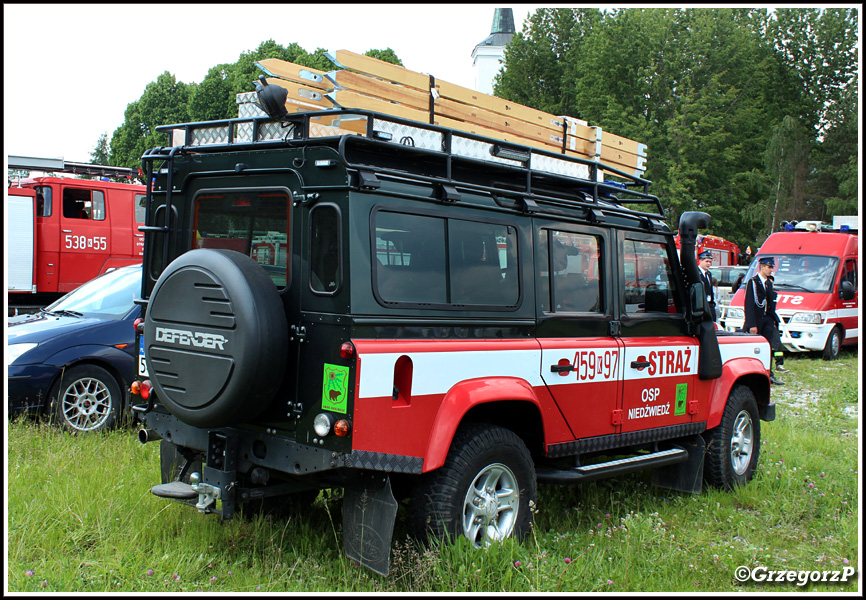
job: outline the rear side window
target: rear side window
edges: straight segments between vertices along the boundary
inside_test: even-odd
[[[340,215],[337,207],[333,205],[318,205],[310,212],[311,243],[310,262],[311,271],[310,284],[312,290],[317,293],[332,294],[338,290],[341,277],[341,238]]]
[[[378,296],[384,303],[406,303],[458,309],[468,306],[515,308],[520,302],[517,255],[517,236],[515,228],[507,225],[422,215],[380,211],[375,213],[374,284]]]
[[[282,289],[286,287],[289,275],[289,263],[287,250],[289,225],[289,197],[284,191],[207,191],[200,192],[195,200],[193,248],[204,248],[233,250],[251,257],[263,267],[278,288]]]
[[[37,205],[37,217],[50,217],[52,214],[52,202],[53,198],[52,193],[52,188],[49,186],[39,186],[35,188]]]

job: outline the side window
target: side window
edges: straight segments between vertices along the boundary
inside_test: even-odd
[[[552,230],[543,230],[540,240],[540,256],[542,287],[541,293],[542,309],[546,312],[560,313],[583,312],[602,312],[602,284],[599,276],[601,260],[601,245],[597,236]]]
[[[311,250],[310,254],[311,270],[310,285],[314,292],[331,294],[336,292],[340,284],[341,266],[341,233],[339,212],[336,206],[328,205],[320,205],[313,208],[310,215],[311,241]]]
[[[625,239],[623,246],[623,263],[625,276],[623,306],[625,312],[630,314],[641,313],[675,313],[679,312],[673,286],[673,276],[666,245],[660,243]]]
[[[134,205],[135,221],[138,223],[145,224],[146,204],[146,194],[135,194],[134,199]]]
[[[442,304],[447,302],[446,271],[445,219],[434,217],[379,211],[375,218],[376,257],[378,264],[374,266],[377,289],[380,296],[386,302],[432,303]]]
[[[421,215],[378,211],[375,218],[375,245],[374,284],[379,297],[385,302],[430,304],[460,309],[466,306],[513,307],[519,303],[520,295],[518,273],[516,229],[507,225]]]
[[[49,217],[53,214],[52,207],[52,188],[49,186],[39,186],[35,188],[37,205],[37,217]]]
[[[63,218],[93,220],[106,220],[104,193],[101,191],[67,187],[63,189]]]
[[[857,269],[856,260],[848,259],[845,263],[845,271],[843,277],[843,281],[847,281],[853,284],[854,288],[857,289]]]

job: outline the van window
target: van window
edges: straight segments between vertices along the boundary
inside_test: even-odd
[[[105,220],[106,216],[105,209],[104,193],[99,190],[93,190],[67,187],[63,189],[63,214],[64,218],[93,220]]]
[[[623,306],[626,313],[674,313],[678,312],[675,302],[676,297],[673,290],[673,276],[666,245],[659,243],[626,239],[623,244],[623,255],[625,280]]]
[[[539,255],[541,274],[541,297],[542,311],[557,313],[582,312],[602,312],[602,287],[599,275],[599,267],[601,260],[601,247],[598,237],[590,235],[544,229],[540,238]]]
[[[289,264],[287,253],[290,202],[287,194],[281,191],[205,191],[196,196],[193,227],[195,232],[194,247],[232,250],[240,252],[256,260],[265,270],[279,289],[285,288],[288,280]]]
[[[318,205],[312,209],[310,216],[311,242],[311,250],[310,257],[311,269],[310,286],[314,292],[327,293],[335,293],[339,287],[341,276],[341,233],[339,212],[336,206],[330,205]]]
[[[838,257],[811,255],[780,255],[775,255],[776,269],[774,276],[774,285],[777,289],[790,288],[813,293],[826,293],[831,291],[837,276],[837,271],[840,261]]]
[[[145,224],[146,206],[146,194],[135,194],[134,199],[134,203],[135,221],[138,223]]]
[[[857,289],[857,273],[856,260],[848,259],[845,264],[845,270],[843,278],[843,281],[847,281],[853,284],[854,288]]]
[[[520,299],[517,260],[517,238],[515,228],[506,225],[413,214],[379,211],[375,217],[374,281],[378,296],[385,302],[427,304],[459,308],[469,305],[515,307]]]

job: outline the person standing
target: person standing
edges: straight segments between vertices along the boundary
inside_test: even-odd
[[[747,281],[744,304],[745,322],[742,330],[755,334],[760,334],[769,342],[773,356],[770,361],[770,380],[772,384],[779,385],[784,384],[775,377],[773,370],[775,358],[781,356],[781,344],[779,332],[777,327],[778,319],[776,312],[776,295],[771,278],[772,272],[775,267],[774,257],[759,257],[757,274]]]
[[[704,288],[713,322],[716,322],[716,310],[715,297],[713,283],[713,279],[709,269],[712,265],[712,253],[709,251],[703,251],[698,256],[698,265],[701,275]]]

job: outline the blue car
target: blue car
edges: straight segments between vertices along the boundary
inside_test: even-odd
[[[7,335],[8,401],[10,415],[22,413],[47,414],[64,429],[73,432],[89,432],[110,429],[121,421],[125,413],[129,387],[134,377],[139,355],[135,346],[134,320],[140,316],[141,308],[133,302],[140,293],[142,268],[138,265],[114,269],[86,283],[36,314],[22,315],[9,318]]]

